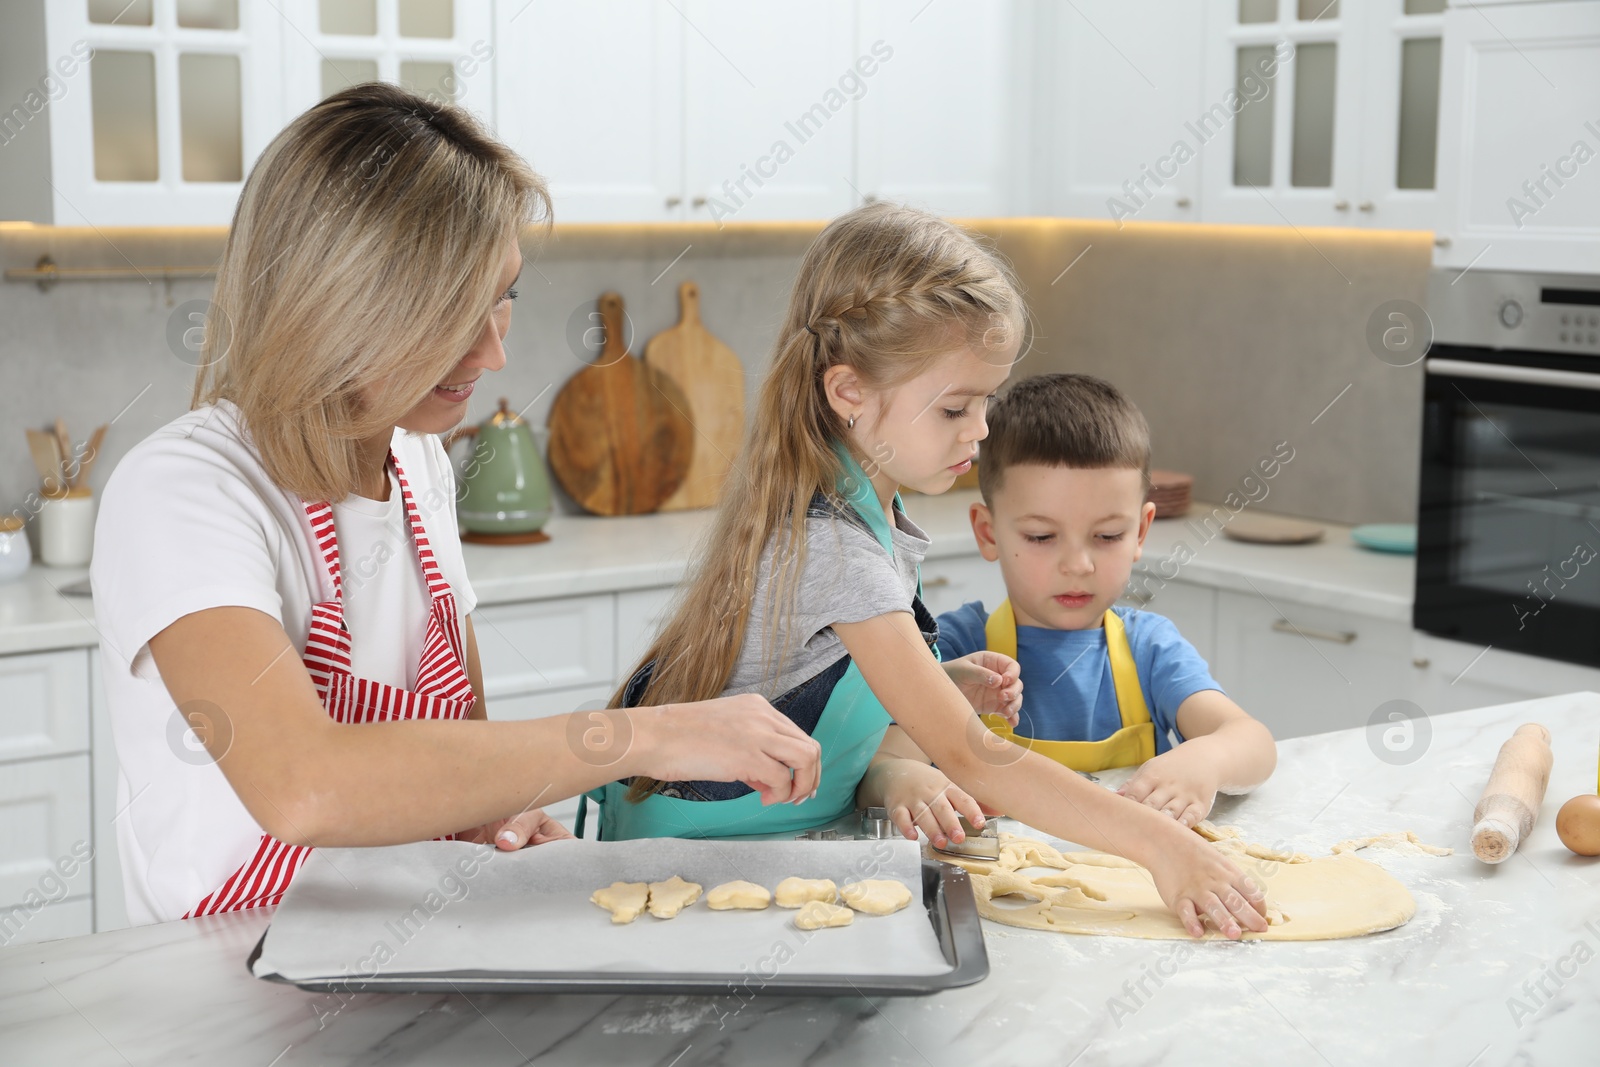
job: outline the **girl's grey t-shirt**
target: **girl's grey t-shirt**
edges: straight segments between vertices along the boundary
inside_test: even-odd
[[[929,537],[901,511],[896,510],[891,536],[894,547],[892,560],[868,528],[845,517],[810,515],[806,523],[807,552],[796,584],[793,612],[769,630],[767,612],[779,536],[768,542],[759,566],[750,616],[739,656],[722,696],[755,692],[771,700],[816,676],[849,653],[831,628],[834,623],[855,623],[893,612],[912,613],[920,565],[930,545]]]

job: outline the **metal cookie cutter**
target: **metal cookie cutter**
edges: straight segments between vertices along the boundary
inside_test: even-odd
[[[999,821],[997,817],[989,817],[981,830],[973,828],[965,817],[961,816],[959,821],[966,839],[958,843],[947,838],[946,847],[931,846],[936,853],[977,859],[996,860],[1000,859]]]

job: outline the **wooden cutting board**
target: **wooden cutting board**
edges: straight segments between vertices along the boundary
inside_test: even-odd
[[[572,376],[555,399],[549,418],[549,464],[558,482],[583,508],[600,515],[640,514],[655,511],[685,481],[694,451],[694,432],[688,414],[691,405],[674,380],[628,353],[624,339],[623,301],[619,294],[608,291],[597,302],[606,339],[598,359]]]
[[[662,511],[711,507],[719,500],[722,486],[742,445],[745,410],[744,370],[736,354],[705,328],[700,315],[700,291],[697,284],[688,280],[679,286],[680,321],[652,338],[644,350],[644,363],[670,375],[688,396],[690,417],[695,429],[693,456],[685,482],[662,505]]]

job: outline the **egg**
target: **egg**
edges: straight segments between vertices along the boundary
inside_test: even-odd
[[[1584,794],[1573,797],[1562,806],[1557,816],[1556,827],[1558,835],[1565,846],[1580,856],[1600,856],[1600,795]]]

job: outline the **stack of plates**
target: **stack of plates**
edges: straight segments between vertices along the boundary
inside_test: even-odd
[[[1156,505],[1155,518],[1182,517],[1190,508],[1193,476],[1180,472],[1152,469],[1150,473],[1150,488],[1145,499]]]

